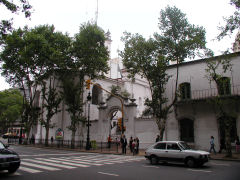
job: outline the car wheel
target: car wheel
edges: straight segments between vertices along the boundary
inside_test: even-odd
[[[191,168],[195,167],[195,162],[193,158],[188,158],[186,161],[186,165]]]
[[[158,164],[158,158],[155,156],[151,156],[151,157],[150,161],[152,165],[154,165]]]
[[[18,168],[19,167],[15,168],[17,167],[8,169],[8,172],[11,174],[16,172]]]

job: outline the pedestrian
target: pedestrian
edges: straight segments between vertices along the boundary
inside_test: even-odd
[[[122,154],[126,154],[126,152],[127,140],[124,134],[121,139],[122,153]]]
[[[136,148],[136,154],[140,153],[139,152],[139,140],[137,136],[136,139],[136,146],[135,144]]]
[[[35,144],[35,138],[33,134],[32,135],[30,140],[30,144]]]
[[[219,153],[221,153],[224,148],[226,151],[226,147],[224,138],[221,138],[220,141],[220,148]]]
[[[239,136],[236,136],[235,144],[236,146],[236,153],[240,152],[240,145]]]
[[[136,149],[136,139],[133,139],[132,146],[132,152],[134,156],[136,152],[136,151],[135,147]]]
[[[215,147],[214,138],[215,137],[211,136],[210,143],[210,148],[209,152],[211,153],[212,149],[214,152],[214,154],[216,154]]]
[[[133,141],[132,135],[129,140],[129,146],[131,154],[133,151],[132,145]]]
[[[155,141],[156,142],[160,141],[160,136],[158,134],[157,137]]]
[[[111,144],[112,138],[111,140],[111,135],[109,133],[108,140],[108,146],[109,150],[111,148]]]
[[[51,144],[53,144],[54,138],[53,140],[53,136],[51,136]]]

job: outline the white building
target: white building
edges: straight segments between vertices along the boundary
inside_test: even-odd
[[[140,138],[140,148],[144,148],[155,141],[156,136],[159,132],[155,120],[150,117],[142,117],[142,113],[145,108],[144,103],[145,99],[151,96],[148,82],[139,76],[137,76],[134,82],[127,78],[127,72],[123,69],[119,72],[119,59],[114,59],[109,62],[111,69],[106,79],[100,80],[92,80],[95,85],[91,86],[90,92],[93,98],[90,107],[90,119],[91,123],[90,132],[90,139],[93,140],[106,142],[108,135],[116,136],[120,134],[116,130],[117,119],[122,116],[122,111],[124,114],[124,124],[126,127],[126,135],[128,139],[131,136]],[[169,140],[184,140],[197,148],[208,150],[210,137],[214,135],[216,143],[216,148],[218,150],[220,138],[224,135],[224,131],[220,124],[221,119],[218,115],[217,108],[208,100],[217,95],[217,88],[214,82],[210,83],[206,77],[206,59],[195,60],[197,61],[186,62],[179,65],[179,86],[181,95],[171,114],[169,114],[164,135],[164,139]],[[233,103],[228,106],[233,115],[234,125],[232,132],[233,140],[236,135],[240,136],[240,53],[234,53],[226,56],[231,59],[232,67],[232,71],[224,73],[224,77],[229,78],[228,92],[224,94],[224,98],[229,98],[234,99]],[[64,132],[64,140],[71,140],[71,132],[67,128],[71,121],[64,104],[61,104],[62,111],[53,117],[52,121],[56,126],[50,130],[49,139],[51,136],[55,137],[55,133],[60,127]],[[120,100],[112,96],[107,92],[97,87],[97,85],[111,92],[111,85],[120,86],[122,90],[126,90],[130,95],[128,100],[125,100],[122,105]],[[176,69],[176,65],[170,65],[167,71],[172,76],[167,85],[166,96],[171,100],[175,91]],[[86,127],[80,124],[76,134],[76,140],[86,140]],[[33,129],[36,139],[41,138],[45,138],[45,129],[39,124]],[[88,109],[86,103],[85,108],[85,115],[87,118]],[[87,89],[83,96],[87,98],[88,92]],[[224,58],[224,56],[219,56],[218,58]]]

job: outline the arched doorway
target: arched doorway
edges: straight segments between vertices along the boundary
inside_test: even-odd
[[[110,112],[109,117],[109,135],[111,135],[111,137],[115,137],[120,135],[121,133],[121,131],[119,127],[119,122],[118,122],[119,120],[122,116],[122,112],[117,108],[113,108]]]
[[[97,105],[99,105],[102,100],[102,89],[98,87],[102,87],[98,84],[96,85],[94,85],[92,89],[92,104]]]
[[[190,119],[186,118],[182,119],[180,121],[180,140],[193,143],[194,141],[194,121]]]
[[[225,141],[225,134],[226,134],[225,132],[227,127],[225,126],[229,124],[231,130],[230,131],[230,136],[232,144],[234,142],[237,135],[236,120],[236,118],[230,117],[226,122],[226,119],[224,123],[224,117],[220,117],[218,120],[219,124],[219,130],[220,136],[220,140],[223,139],[221,140]]]

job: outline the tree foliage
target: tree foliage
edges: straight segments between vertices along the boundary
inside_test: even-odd
[[[58,88],[57,90],[57,84],[55,74],[52,75],[54,76],[51,76],[44,81],[42,82],[41,87],[42,97],[43,101],[42,105],[43,111],[42,113],[46,115],[40,119],[41,124],[45,127],[46,131],[45,138],[45,145],[48,146],[49,133],[49,129],[54,127],[54,125],[51,121],[53,116],[59,112],[61,111],[59,107],[60,104],[62,100],[59,90]]]
[[[3,50],[0,54],[0,61],[2,64],[2,74],[6,79],[9,83],[22,89],[25,98],[25,119],[26,131],[29,132],[32,126],[37,119],[38,115],[38,108],[34,107],[34,102],[37,90],[38,85],[52,74],[54,70],[62,66],[64,62],[68,60],[70,56],[69,49],[71,46],[71,40],[68,36],[63,34],[59,32],[55,32],[54,26],[43,25],[45,26],[40,26],[30,29],[26,27],[23,29],[14,30],[12,33],[8,34],[4,40]]]
[[[159,45],[159,49],[160,53],[165,55],[168,61],[177,61],[177,63],[183,62],[186,58],[193,59],[196,55],[200,55],[201,50],[205,50],[206,52],[202,54],[205,56],[205,53],[211,53],[211,51],[207,51],[206,46],[206,39],[205,35],[206,33],[205,29],[201,26],[197,26],[189,23],[186,17],[186,14],[182,13],[181,10],[176,7],[171,7],[167,6],[165,10],[161,10],[160,15],[159,21],[159,25],[160,33],[155,33],[154,35]]]
[[[220,33],[217,38],[219,40],[220,40],[224,37],[228,35],[230,35],[235,31],[233,30],[239,29],[240,25],[240,0],[230,0],[230,4],[234,6],[235,6],[236,10],[233,15],[232,15],[229,17],[225,17],[224,19],[226,23],[225,26],[218,27],[220,31]],[[238,36],[238,40],[239,42],[239,38]]]
[[[187,20],[186,15],[177,8],[168,6],[165,10],[160,11],[159,25],[160,33],[155,33],[154,38],[150,38],[147,40],[138,34],[133,35],[129,33],[125,33],[125,35],[122,39],[125,44],[124,52],[123,50],[120,55],[123,59],[124,65],[132,78],[137,74],[139,74],[148,80],[151,92],[151,99],[146,99],[145,104],[149,108],[148,112],[152,112],[156,120],[160,134],[160,138],[163,139],[167,117],[170,112],[170,110],[177,100],[178,78],[179,75],[178,64],[182,62],[187,58],[193,58],[197,55],[200,55],[200,50],[203,50],[203,54],[211,54],[211,51],[207,50],[205,46],[206,42],[205,37],[205,32],[204,28],[190,24]],[[171,103],[166,96],[166,85],[171,76],[167,72],[167,68],[170,61],[176,61],[177,66],[175,90],[175,96]]]
[[[31,9],[32,7],[27,0],[15,0],[11,1],[7,0],[0,0],[0,5],[5,7],[6,9],[12,13],[16,13],[20,12],[24,13],[25,17],[28,18],[31,16]],[[8,20],[6,19],[1,19],[0,26],[0,41],[1,43],[1,39],[5,37],[9,31],[10,32],[12,29],[13,19]]]
[[[95,24],[87,23],[82,25],[81,25],[79,33],[75,35],[73,42],[72,51],[72,57],[71,61],[65,61],[65,68],[60,71],[62,82],[63,96],[64,102],[67,106],[67,111],[69,112],[71,119],[71,124],[68,128],[72,131],[72,149],[74,146],[75,138],[75,134],[77,129],[77,125],[81,122],[85,122],[86,118],[82,115],[83,109],[83,97],[85,77],[92,79],[97,78],[101,78],[107,72],[109,68],[107,64],[107,61],[109,57],[109,53],[104,45],[105,41],[104,31],[99,27]]]
[[[8,127],[10,127],[20,118],[22,111],[22,106],[23,98],[21,94],[18,90],[14,89],[9,89],[0,92],[0,122],[1,126],[0,127],[0,131],[1,133],[5,133],[6,132]]]
[[[235,114],[234,110],[235,108],[230,111],[229,110],[229,106],[235,104],[235,100],[231,98],[227,97],[228,98],[224,97],[225,95],[229,96],[231,92],[227,89],[228,83],[226,78],[225,77],[227,72],[232,72],[231,56],[227,55],[224,55],[217,58],[213,59],[209,58],[206,62],[207,64],[207,68],[205,69],[206,73],[206,77],[209,81],[210,82],[214,82],[217,88],[218,95],[210,100],[210,103],[214,105],[215,109],[217,110],[216,113],[217,117],[220,117],[219,125],[222,124],[220,125],[224,128],[225,134],[224,141],[226,145],[227,155],[227,156],[231,157],[232,156],[231,143],[231,132],[233,124],[233,121]]]

